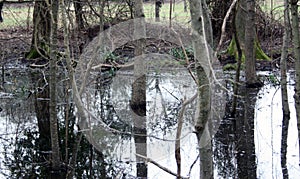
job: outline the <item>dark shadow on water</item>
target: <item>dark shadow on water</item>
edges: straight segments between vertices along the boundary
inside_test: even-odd
[[[255,88],[251,89],[243,87],[239,88],[239,95],[236,114],[234,117],[231,117],[231,101],[227,102],[226,107],[226,114],[220,125],[219,129],[215,136],[214,143],[214,158],[216,167],[218,171],[218,176],[221,176],[223,178],[248,178],[253,179],[257,178],[256,171],[257,168],[255,152],[254,135],[254,119],[256,98],[258,93],[259,89]]]

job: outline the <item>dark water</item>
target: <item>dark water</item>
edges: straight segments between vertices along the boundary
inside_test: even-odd
[[[279,87],[268,83],[258,91],[240,90],[244,100],[239,100],[237,118],[232,118],[225,113],[216,132],[213,137],[214,178],[282,178],[280,162],[281,116],[281,103]],[[132,79],[124,74],[118,78],[111,79],[108,72],[106,78],[101,78],[91,91],[93,95],[85,98],[86,104],[90,104],[89,108],[98,118],[103,120],[108,126],[124,133],[101,133],[101,121],[91,120],[94,146],[90,144],[84,137],[80,144],[75,174],[76,178],[87,178],[91,177],[100,178],[117,178],[121,176],[125,178],[136,178],[136,151],[137,147],[131,134],[133,127],[129,103],[131,95],[131,89],[130,84]],[[28,69],[20,67],[5,70],[5,83],[1,91],[0,134],[1,145],[0,164],[2,178],[26,178],[30,176],[42,178],[48,174],[44,171],[49,167],[49,151],[44,151],[39,148],[40,143],[34,99],[34,95],[37,85],[32,83],[32,74],[37,73],[43,79],[43,70],[34,70],[28,73]],[[177,125],[177,116],[180,109],[181,99],[193,97],[195,84],[182,73],[172,74],[167,73],[158,75],[154,73],[148,76],[147,104],[147,156],[172,171],[176,173],[175,149],[174,144]],[[66,163],[71,162],[73,145],[79,137],[77,122],[76,111],[67,93],[66,74],[62,72],[58,84],[58,105],[62,160]],[[182,160],[182,175],[194,178],[199,178],[198,144],[196,136],[193,132],[193,118],[195,111],[195,103],[190,103],[185,113],[185,120],[182,132],[181,156]],[[293,88],[291,79],[289,88],[291,116],[291,120],[289,128],[288,149],[288,166],[290,178],[296,178],[300,176],[298,142],[296,122],[293,99]],[[150,163],[148,163],[148,178],[176,178]],[[230,109],[232,97],[230,93],[226,95],[227,102],[223,105]],[[65,118],[68,118],[68,134],[67,136]],[[42,82],[38,87],[43,87]],[[66,135],[68,139],[66,146]],[[41,158],[46,156],[46,160]]]

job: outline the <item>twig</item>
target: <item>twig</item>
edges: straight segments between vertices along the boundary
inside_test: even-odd
[[[198,154],[196,158],[190,167],[189,173],[188,176],[192,175],[191,174],[192,169],[193,167],[196,163],[200,157],[200,154]]]
[[[178,39],[180,43],[180,45],[183,51],[187,65],[187,70],[188,68],[189,73],[192,77],[196,84],[198,85],[198,81],[195,76],[191,70],[191,65],[190,65],[188,56],[184,47],[181,39],[177,32],[178,31],[175,31],[172,27],[173,33],[174,31],[176,35],[177,34],[179,38]]]
[[[139,154],[134,154],[137,156],[141,158],[145,159],[146,162],[149,162],[153,164],[159,168],[172,175],[182,179],[189,179],[189,177],[178,176],[178,175],[167,168],[161,165],[155,161],[150,158],[144,156]]]
[[[130,67],[134,65],[134,63],[133,63],[122,65],[115,63],[111,65],[109,64],[100,64],[92,67],[91,69],[94,70],[98,68],[105,67],[112,67],[123,68]]]
[[[186,106],[194,100],[198,95],[198,93],[197,93],[189,99],[188,100],[184,99],[181,110],[180,110],[178,118],[178,125],[176,134],[175,149],[175,155],[177,166],[177,176],[180,176],[181,174],[181,155],[180,150],[181,140],[180,140],[182,129],[183,122],[183,118]]]
[[[33,68],[42,68],[48,66],[49,62],[46,63],[42,65],[34,64],[30,64],[29,66]]]
[[[220,49],[224,39],[225,35],[225,31],[226,23],[233,8],[234,8],[237,1],[238,0],[233,0],[233,1],[230,6],[227,12],[226,13],[225,17],[224,17],[221,29],[221,36],[217,47],[215,53],[215,57],[217,53]]]

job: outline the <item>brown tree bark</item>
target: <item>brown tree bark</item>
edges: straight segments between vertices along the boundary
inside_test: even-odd
[[[50,40],[51,20],[51,16],[50,12],[51,10],[48,5],[46,1],[36,1],[34,6],[33,19],[33,32],[32,37],[31,48],[30,52],[26,55],[28,59],[29,58],[35,58],[40,57],[47,58],[48,52],[49,52]]]
[[[51,138],[51,142],[52,154],[51,152],[52,160],[52,171],[53,177],[62,177],[62,173],[60,170],[61,166],[59,145],[58,126],[56,106],[56,85],[57,81],[56,80],[56,76],[57,50],[57,34],[58,12],[58,8],[59,6],[58,1],[53,0],[51,1],[47,1],[48,6],[51,11],[50,15],[51,19],[50,20],[51,26],[49,38],[50,46],[50,67],[49,72],[50,80],[49,78],[50,96],[49,110],[50,116],[50,126]]]
[[[258,81],[256,74],[255,63],[256,59],[255,58],[254,44],[255,38],[255,0],[247,0],[247,12],[245,28],[245,49],[244,47],[245,53],[245,68],[246,80],[246,84],[250,86],[257,83],[257,79]]]

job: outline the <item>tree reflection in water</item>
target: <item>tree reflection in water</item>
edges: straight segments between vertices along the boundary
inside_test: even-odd
[[[7,178],[46,178],[48,175],[47,170],[50,163],[48,155],[50,151],[43,149],[46,145],[41,139],[42,136],[39,131],[35,108],[35,95],[30,95],[29,91],[23,91],[18,89],[34,89],[30,86],[26,86],[24,82],[29,81],[27,73],[17,76],[20,86],[4,86],[8,93],[16,89],[14,98],[10,95],[1,98],[1,105],[2,111],[0,112],[1,124],[1,136],[0,136],[2,152],[0,156],[2,161],[1,174]],[[254,126],[253,122],[254,114],[259,112],[254,112],[254,106],[257,101],[257,91],[241,88],[237,114],[235,119],[230,117],[230,112],[225,116],[213,140],[215,173],[215,177],[228,178],[259,178],[263,168],[270,167],[270,162],[275,162],[276,149],[270,147],[270,150],[263,148],[261,137],[257,139],[259,142],[254,144],[253,130]],[[129,158],[122,158],[111,148],[108,146],[120,141],[113,138],[105,137],[101,139],[107,146],[100,151],[96,150],[83,136],[78,146],[77,157],[74,167],[74,177],[79,178],[114,178],[118,176],[123,176],[129,178],[135,173],[135,162]],[[113,128],[124,132],[133,131],[132,125],[127,119],[131,116],[128,116],[130,110],[122,108],[123,103],[116,104],[116,99],[122,100],[121,96],[127,96],[129,100],[131,95],[124,92],[131,90],[131,86],[125,86],[123,90],[120,87],[112,85],[113,81],[108,71],[107,73],[97,80],[96,86],[93,94],[94,102],[90,105],[95,108],[95,113],[103,119],[105,119],[105,123],[109,125]],[[72,160],[77,143],[81,136],[76,123],[75,109],[72,103],[67,104],[66,93],[69,90],[62,88],[69,86],[60,81],[58,98],[59,104],[58,109],[59,115],[61,158],[65,161],[62,167],[66,170],[71,171],[69,167]],[[148,121],[149,127],[147,133],[151,135],[166,136],[176,129],[176,121],[174,118],[177,114],[181,105],[175,100],[170,102],[165,101],[167,106],[164,111],[154,107],[150,108],[147,107],[147,111],[151,114],[156,110],[160,114],[150,116],[152,120]],[[270,124],[269,117],[264,116],[257,122],[262,124],[256,124],[256,130],[263,127],[265,133],[274,129],[282,123],[273,123],[273,128],[264,128]],[[158,92],[155,84],[163,85],[163,80],[154,75],[153,79],[148,82],[149,87],[147,94]],[[132,141],[132,136],[125,133],[119,137],[123,141]],[[187,110],[186,115],[188,119],[193,116],[193,104]],[[296,176],[298,171],[294,164],[291,170],[291,176]],[[265,171],[264,176],[278,176],[276,172],[271,174],[272,171]],[[268,163],[264,163],[267,158],[260,155],[270,156],[275,157]],[[269,88],[264,89],[260,93],[265,96],[268,94]],[[148,165],[148,170],[152,174],[153,168],[160,170],[155,167]],[[170,150],[165,158],[171,158],[173,149]],[[290,155],[287,160],[293,163],[296,156],[292,156],[293,162]],[[227,109],[229,111],[231,107],[230,100],[228,98]],[[188,166],[197,158],[190,157]],[[111,92],[117,88],[120,90],[117,94]],[[130,149],[130,145],[123,145],[124,149]],[[160,144],[161,149],[166,149],[166,145]],[[273,170],[275,171],[277,163],[272,164]],[[66,116],[68,120],[67,132],[65,120]],[[295,128],[296,124],[293,118],[291,121]],[[276,142],[273,133],[272,139],[275,145]],[[146,104],[154,105],[154,100]],[[8,82],[14,80],[7,77]],[[272,98],[273,94],[270,94],[268,100]],[[256,159],[254,146],[256,149],[257,159]],[[184,148],[184,150],[190,151],[192,149]],[[292,150],[291,155],[297,153]],[[117,153],[122,153],[121,148]],[[117,80],[115,84],[121,84]],[[293,92],[292,86],[289,92]],[[162,85],[159,89],[163,91]],[[194,152],[198,149],[192,148]],[[281,116],[277,113],[273,115]],[[187,120],[187,124],[192,122]],[[174,166],[170,166],[175,171]],[[191,151],[187,154],[191,155]]]
[[[239,91],[239,95],[237,109],[235,116],[231,117],[231,104],[229,101],[226,106],[226,113],[218,131],[215,136],[214,143],[214,154],[218,175],[224,178],[257,178],[256,173],[256,158],[255,154],[254,133],[254,119],[256,98],[258,93],[259,89],[255,88],[251,89],[251,88],[240,87]]]

